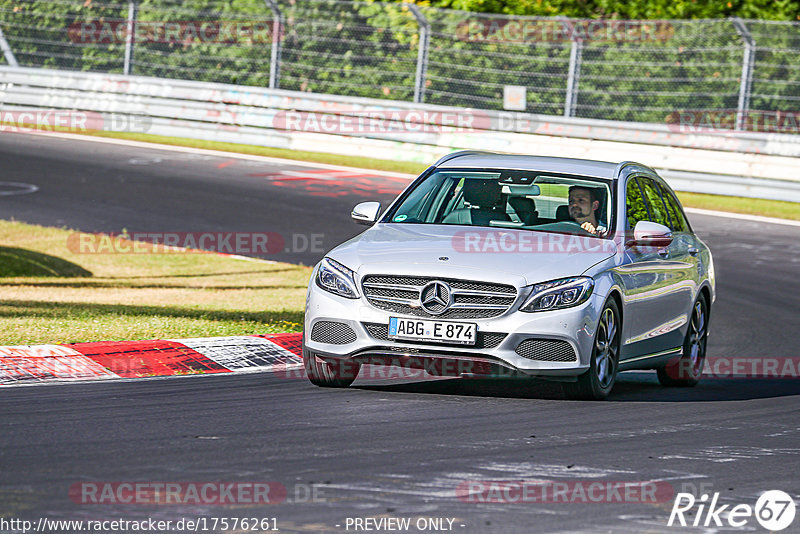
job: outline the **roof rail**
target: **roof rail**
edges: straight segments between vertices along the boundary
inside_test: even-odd
[[[617,164],[615,171],[615,177],[618,177],[623,168],[630,165],[635,165],[649,170],[655,174],[657,174],[655,170],[648,166],[637,162],[627,160],[629,161],[623,161]]]
[[[462,150],[444,156],[437,161],[433,166],[437,167],[442,164],[458,157],[470,155],[498,155],[495,153],[486,151],[466,150]]]

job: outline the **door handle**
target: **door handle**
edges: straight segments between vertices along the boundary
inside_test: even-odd
[[[667,248],[663,248],[658,250],[657,254],[663,258],[667,258],[669,254],[669,249]]]
[[[691,256],[695,256],[699,253],[699,249],[695,247],[691,246],[688,248],[688,252]]]

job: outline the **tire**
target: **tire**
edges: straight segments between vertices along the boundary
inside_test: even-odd
[[[658,379],[663,386],[672,387],[694,387],[699,383],[705,363],[708,328],[709,309],[706,297],[701,294],[698,298],[693,307],[687,331],[683,345],[682,356],[671,360],[663,367],[657,369]]]
[[[607,301],[600,315],[594,341],[589,370],[578,377],[576,382],[566,382],[562,384],[562,389],[568,398],[580,400],[603,400],[610,394],[615,382],[618,368],[621,333],[621,325],[619,309],[614,299]]]
[[[335,363],[329,363],[321,359],[307,350],[304,345],[302,352],[303,361],[307,377],[311,383],[319,387],[340,388],[345,388],[351,385],[356,378],[360,369],[360,365],[345,360]]]

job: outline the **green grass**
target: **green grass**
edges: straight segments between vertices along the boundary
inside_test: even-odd
[[[698,208],[763,216],[794,220],[800,220],[800,203],[793,202],[746,198],[683,192],[676,192],[683,206]]]
[[[81,254],[69,249],[67,241],[72,231],[0,220],[0,283],[3,287],[3,297],[0,301],[0,345],[79,342],[84,341],[220,336],[301,331],[305,291],[311,271],[309,267],[199,253]]]

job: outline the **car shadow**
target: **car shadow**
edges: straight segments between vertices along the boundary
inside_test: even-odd
[[[705,379],[694,388],[664,387],[659,384],[655,372],[625,372],[618,376],[616,384],[608,402],[706,402],[735,401],[800,395],[800,379],[757,379],[751,378]],[[520,378],[447,378],[429,377],[422,380],[358,380],[351,388],[387,392],[507,398],[554,400],[566,400],[559,383],[544,380]]]

